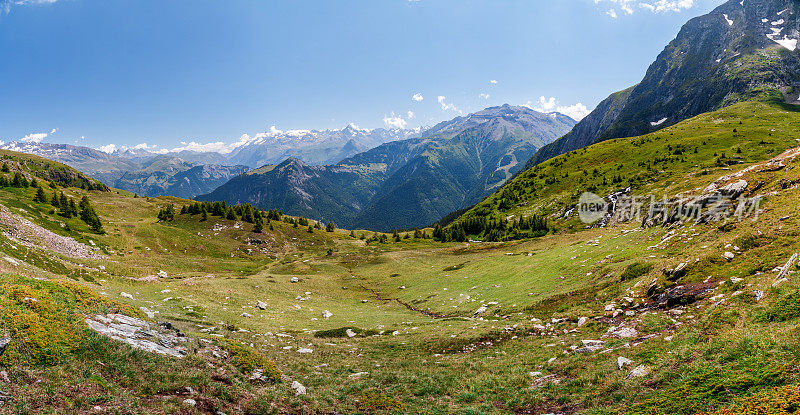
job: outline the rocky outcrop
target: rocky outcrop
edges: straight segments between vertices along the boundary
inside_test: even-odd
[[[187,350],[184,345],[187,341],[186,337],[169,323],[160,323],[155,325],[143,320],[118,314],[110,314],[106,315],[97,315],[84,319],[89,327],[93,330],[112,339],[124,342],[135,348],[146,351],[179,358],[187,355]]]

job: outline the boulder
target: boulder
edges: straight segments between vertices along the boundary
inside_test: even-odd
[[[325,319],[327,319],[333,316],[333,314],[327,310],[324,310],[322,314],[322,317]]]
[[[293,381],[291,385],[291,387],[295,392],[295,396],[306,395],[306,387],[297,381]]]
[[[729,261],[733,260],[735,258],[735,254],[731,252],[725,252],[722,256]]]
[[[638,332],[635,329],[626,327],[622,327],[614,331],[610,334],[618,338],[635,338],[638,336]]]
[[[358,334],[351,329],[347,329],[346,332],[347,336],[351,338],[356,336]]]
[[[291,283],[297,283],[299,282],[299,278],[297,277],[292,277],[290,280]]]
[[[261,310],[266,310],[267,308],[267,303],[266,303],[262,301],[258,301],[256,305],[257,308]]]
[[[639,365],[630,372],[628,376],[629,379],[633,378],[637,378],[644,377],[650,374],[651,371],[650,368],[644,365]]]
[[[10,343],[11,342],[11,338],[0,338],[0,355],[1,357],[4,353],[7,347]]]
[[[617,360],[618,370],[622,370],[627,366],[632,365],[633,361],[624,357],[620,356]]]

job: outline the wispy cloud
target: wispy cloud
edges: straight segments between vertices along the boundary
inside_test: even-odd
[[[604,8],[608,7],[604,13],[614,19],[618,18],[620,13],[624,15],[632,15],[638,10],[656,13],[678,12],[689,9],[694,8],[694,0],[655,0],[651,1],[635,0],[593,0],[595,4]]]
[[[7,13],[11,10],[12,7],[17,6],[33,5],[52,4],[57,2],[59,0],[0,0],[0,12]]]
[[[456,112],[463,115],[463,111],[461,110],[453,104],[446,101],[446,97],[444,96],[439,96],[438,95],[437,100],[441,107],[442,111],[447,111],[451,110]]]
[[[416,93],[412,96],[412,100],[416,102],[420,102],[424,100],[424,98],[422,94],[420,93]]]
[[[536,103],[530,101],[524,105],[538,112],[547,113],[557,112],[579,121],[586,117],[591,112],[583,103],[577,103],[573,105],[561,105],[558,99],[554,97],[547,98],[543,96],[541,96]]]

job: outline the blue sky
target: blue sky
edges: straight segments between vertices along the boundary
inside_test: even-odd
[[[98,147],[105,145],[129,146],[144,143],[170,149],[184,142],[234,142],[243,134],[256,134],[274,126],[281,130],[341,128],[351,122],[363,128],[431,125],[464,113],[504,103],[525,104],[544,110],[561,110],[578,118],[610,93],[639,82],[650,63],[690,17],[706,13],[724,1],[720,0],[165,0],[0,0],[0,140],[38,139]]]

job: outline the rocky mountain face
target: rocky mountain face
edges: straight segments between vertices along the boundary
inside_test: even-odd
[[[800,30],[800,22],[797,15],[799,3],[792,0],[731,0],[706,15],[695,18],[684,25],[677,36],[655,60],[640,83],[626,90],[615,93],[605,100],[567,135],[542,149],[528,162],[526,169],[555,156],[605,140],[646,134],[700,114],[751,98],[769,89],[778,90],[789,96],[788,100],[796,102],[800,83],[800,57],[796,51]]]
[[[197,198],[201,200],[221,200],[232,203],[250,203],[263,208],[278,208],[289,214],[306,216],[325,221],[333,221],[342,226],[379,230],[428,226],[447,213],[473,204],[496,189],[517,172],[538,149],[558,138],[574,126],[575,120],[560,114],[542,114],[524,107],[506,106],[489,109],[441,123],[424,132],[421,137],[387,143],[329,166],[311,166],[299,160],[289,160],[273,168],[262,168],[235,179],[211,193]]]

